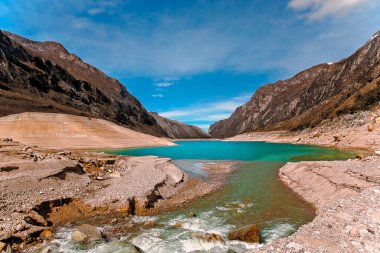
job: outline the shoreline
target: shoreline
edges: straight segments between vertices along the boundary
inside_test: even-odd
[[[334,214],[328,210],[332,208],[338,209],[341,208],[339,203],[346,199],[350,203],[355,206],[359,200],[363,201],[363,196],[369,195],[375,198],[380,190],[380,181],[369,187],[363,187],[352,192],[352,188],[358,187],[356,186],[345,187],[350,184],[343,185],[350,194],[335,197],[323,205],[319,205],[316,199],[333,194],[335,192],[323,193],[324,188],[330,188],[325,185],[319,188],[318,183],[315,189],[307,189],[309,183],[306,179],[314,173],[313,170],[317,165],[322,163],[326,166],[331,166],[328,171],[334,171],[335,167],[344,164],[344,168],[349,168],[356,163],[361,167],[366,161],[371,160],[376,162],[380,162],[379,156],[370,156],[361,160],[353,160],[334,162],[304,162],[288,163],[279,170],[279,178],[293,191],[299,195],[306,201],[316,207],[316,216],[313,221],[302,226],[292,235],[283,239],[279,239],[264,245],[260,245],[260,249],[255,250],[252,252],[271,252],[274,250],[281,250],[285,252],[298,252],[299,250],[310,250],[312,251],[332,247],[333,243],[326,245],[321,242],[315,244],[307,238],[315,236],[314,232],[321,234],[332,233],[333,229],[326,225],[326,220],[331,220]],[[195,189],[199,189],[200,182],[186,175],[182,171],[182,178],[177,178],[174,184],[180,185],[173,194],[166,196],[164,201],[156,202],[158,209],[149,209],[145,208],[147,204],[146,199],[136,199],[132,213],[129,198],[125,198],[121,203],[113,202],[114,201],[111,197],[107,201],[99,200],[94,202],[73,198],[67,203],[63,201],[62,205],[50,213],[55,225],[67,224],[69,220],[77,219],[78,215],[92,213],[82,219],[90,218],[96,215],[108,215],[114,213],[118,213],[128,215],[132,214],[149,215],[173,210],[190,203],[198,198],[216,191],[225,185],[222,181],[226,179],[228,172],[221,176],[209,190],[207,193],[196,193],[186,201],[181,199],[174,203],[171,199],[189,192]],[[17,142],[10,142],[10,146],[16,147],[13,155],[17,156],[18,150],[23,150],[23,156],[15,160],[16,163],[23,159],[36,160],[37,164],[46,158],[42,159],[38,156],[45,151],[48,158],[57,159],[64,163],[69,163],[64,166],[71,168],[73,160],[79,161],[83,156],[90,155],[84,150],[58,151],[28,147]],[[268,142],[283,143],[290,143],[285,141],[286,139],[278,135],[278,132],[270,132],[268,133],[250,133],[247,139],[243,140],[242,136],[238,136],[239,141],[265,141],[261,139],[254,139],[253,137],[265,138]],[[88,191],[101,191],[103,187],[101,183],[111,179],[97,179],[99,171],[94,168],[88,168],[85,172],[95,176],[92,179],[98,186]],[[149,161],[144,161],[144,165],[158,163],[159,165],[170,163],[170,159],[148,156]],[[91,153],[90,157],[94,155],[96,160],[101,160],[106,158],[119,159],[121,156],[101,153]],[[379,238],[380,230],[379,226],[369,228],[367,237],[373,235],[377,241]],[[40,226],[36,229],[33,224],[30,233],[40,233],[46,230],[54,229],[55,226]],[[22,236],[26,239],[29,239],[25,229],[25,223],[23,228],[18,223],[14,227],[20,231],[15,231],[18,236]],[[142,163],[141,158],[135,157],[123,157],[125,163],[133,162]],[[349,236],[353,235],[357,236],[360,230],[365,231],[361,228],[349,229]],[[316,145],[326,147],[326,144],[312,143],[289,142],[295,144]],[[329,174],[329,180],[334,181],[345,173],[341,175]],[[74,171],[64,172],[64,177],[72,174],[77,177],[78,171]],[[331,148],[344,149],[351,151],[357,148],[347,147],[343,148],[335,145]],[[335,252],[344,252],[344,250],[351,249],[346,244],[344,249],[334,248]],[[326,179],[326,175],[321,174],[319,179],[313,178],[319,183],[321,179]],[[31,215],[24,210],[19,210],[20,215]],[[359,174],[366,177],[367,170],[361,170]],[[54,175],[58,174],[63,171],[62,168],[57,168]],[[0,232],[0,241],[4,236],[4,228]],[[302,176],[296,180],[291,176],[301,174]],[[379,173],[376,170],[372,176],[380,177]],[[97,197],[102,197],[104,191],[97,194]],[[64,214],[67,220],[58,218]],[[42,239],[37,237],[36,241],[40,243]],[[292,132],[291,138],[297,138]],[[227,167],[233,167],[232,161]],[[380,213],[377,221],[380,225]],[[347,238],[342,238],[337,237],[341,241]],[[28,157],[31,150],[33,155]],[[377,250],[380,246],[374,245]],[[360,220],[360,215],[355,219]],[[351,226],[349,222],[345,226]],[[23,244],[20,249],[26,247]],[[171,207],[166,209],[165,205]],[[116,179],[120,177],[116,174]],[[84,182],[88,185],[88,180]],[[64,209],[59,212],[59,208]],[[305,165],[308,169],[304,170]],[[63,196],[62,200],[67,199]],[[85,192],[83,196],[89,193]],[[372,147],[372,151],[376,149]],[[24,153],[28,153],[27,157]],[[373,219],[377,220],[377,216]]]
[[[252,251],[253,252],[327,252],[377,252],[380,248],[380,215],[379,207],[380,197],[380,162],[379,156],[370,156],[363,160],[329,161],[288,163],[279,170],[279,177],[287,186],[316,208],[316,217],[309,223],[302,226],[293,234],[288,237],[276,240],[265,245],[261,249]]]
[[[0,208],[0,246],[5,250],[8,244],[12,246],[14,250],[21,250],[45,241],[43,234],[49,233],[56,228],[74,221],[86,220],[99,215],[107,216],[116,215],[128,216],[133,215],[151,215],[170,211],[185,206],[199,198],[215,192],[223,187],[235,162],[205,164],[205,170],[209,175],[207,179],[199,179],[191,177],[174,165],[170,159],[152,156],[136,157],[78,151],[73,150],[69,151],[46,150],[42,148],[30,147],[8,139],[0,142],[0,189],[3,193],[0,199],[1,204],[6,208]],[[185,192],[186,198],[181,197]],[[145,177],[148,173],[152,177]]]

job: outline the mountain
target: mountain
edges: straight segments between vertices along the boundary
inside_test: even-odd
[[[334,118],[342,114],[347,114],[369,109],[380,102],[380,32],[378,30],[366,44],[349,57],[335,63],[317,65],[299,73],[287,80],[265,85],[259,88],[248,102],[242,106],[237,108],[229,118],[217,122],[210,126],[209,133],[215,137],[229,137],[246,132],[280,130],[297,130],[316,126],[324,120]]]
[[[210,135],[206,133],[201,129],[197,127],[190,125],[188,125],[178,121],[172,120],[162,117],[156,113],[154,112],[149,113],[153,116],[161,128],[165,131],[169,138],[187,139],[194,138],[210,138]]]
[[[62,45],[56,42],[36,42],[0,29],[0,102],[1,106],[0,117],[12,114],[27,112],[49,112],[70,114],[104,119],[124,126],[137,131],[157,136],[166,137],[173,136],[173,133],[181,132],[178,124],[178,131],[164,130],[153,117],[134,96],[130,94],[118,80],[111,78],[98,69],[84,62],[77,56],[68,52]],[[191,127],[181,123],[185,133]],[[198,133],[193,136],[188,135],[192,138],[200,138]]]

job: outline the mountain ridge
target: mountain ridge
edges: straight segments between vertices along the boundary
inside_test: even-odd
[[[211,125],[209,132],[212,136],[221,138],[228,137],[243,133],[257,131],[286,130],[296,130],[315,126],[324,120],[333,118],[339,115],[367,109],[380,100],[380,32],[378,31],[363,46],[350,56],[332,64],[320,64],[307,69],[286,80],[281,80],[273,84],[267,84],[259,88],[248,102],[236,109],[229,118],[217,122]]]
[[[152,135],[163,137],[169,136],[160,126],[153,116],[148,112],[138,99],[128,92],[126,88],[117,80],[108,76],[100,70],[85,62],[79,57],[69,52],[62,44],[52,41],[40,42],[31,40],[0,29],[0,102],[3,106],[0,116],[28,112],[52,112],[100,118],[113,122],[134,130]],[[181,125],[185,128],[191,128],[190,126]],[[192,136],[197,138],[200,136]]]

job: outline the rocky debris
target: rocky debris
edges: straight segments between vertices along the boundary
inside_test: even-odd
[[[71,239],[75,241],[82,242],[89,242],[98,241],[103,239],[102,233],[95,227],[91,225],[87,224],[82,224],[82,225],[75,227],[71,235]]]
[[[259,243],[260,241],[259,227],[255,224],[252,224],[233,231],[229,232],[228,237],[229,240],[238,240],[247,242],[252,243]]]
[[[20,249],[33,242],[41,242],[52,237],[51,231],[52,227],[74,220],[89,218],[93,216],[122,212],[127,215],[145,213],[156,208],[158,203],[175,195],[187,182],[187,176],[167,159],[155,157],[134,157],[134,158],[97,153],[75,152],[66,152],[36,148],[12,142],[0,142],[0,168],[18,167],[16,169],[0,171],[0,242],[9,244],[15,249]],[[30,158],[30,154],[39,154],[41,158],[35,161]],[[84,231],[78,230],[77,234],[79,239]],[[101,181],[95,179],[99,177],[104,177]]]

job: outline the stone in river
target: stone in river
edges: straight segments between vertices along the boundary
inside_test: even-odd
[[[231,240],[236,240],[248,242],[253,243],[259,243],[260,241],[259,229],[258,225],[254,224],[253,225],[249,225],[236,230],[232,231],[228,234],[228,239]]]
[[[83,224],[74,228],[74,230],[71,236],[71,239],[75,241],[87,241],[85,242],[93,241],[97,241],[102,239],[102,235],[100,231],[95,227],[91,225],[87,224]]]

